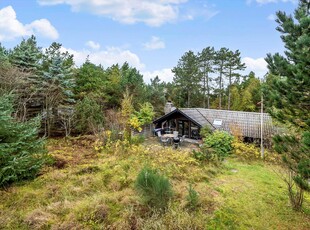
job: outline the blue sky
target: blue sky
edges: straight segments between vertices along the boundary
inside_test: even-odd
[[[39,46],[46,48],[54,41],[61,43],[63,47],[75,56],[76,65],[83,64],[88,54],[91,61],[107,67],[115,63],[122,64],[125,60],[132,66],[137,68],[144,76],[146,82],[158,75],[162,80],[171,81],[173,76],[170,70],[177,65],[178,60],[186,51],[191,50],[197,52],[208,46],[213,46],[217,49],[224,47],[234,50],[239,49],[243,60],[248,67],[246,72],[253,71],[260,77],[266,72],[266,64],[263,59],[267,53],[283,52],[284,48],[279,34],[274,28],[278,25],[274,22],[275,12],[279,10],[292,14],[297,5],[297,0],[156,0],[4,0],[0,0],[0,41],[6,48],[11,48],[18,44],[22,38],[26,38],[32,34],[36,35]]]

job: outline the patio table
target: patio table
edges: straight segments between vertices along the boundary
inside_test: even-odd
[[[171,134],[167,134],[161,135],[164,137],[169,138],[173,138],[174,136],[174,134],[170,133]]]
[[[169,140],[171,144],[175,143],[173,142],[174,136],[174,134],[170,133],[172,134],[165,134],[161,136],[164,138],[171,139]]]

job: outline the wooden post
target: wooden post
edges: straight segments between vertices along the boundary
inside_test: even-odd
[[[263,138],[263,94],[261,91],[261,158],[264,159],[264,153]]]

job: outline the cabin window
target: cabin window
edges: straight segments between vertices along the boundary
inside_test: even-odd
[[[214,119],[213,124],[214,125],[218,126],[222,126],[222,120],[220,119]]]

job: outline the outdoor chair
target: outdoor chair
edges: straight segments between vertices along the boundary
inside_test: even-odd
[[[180,145],[184,145],[183,144],[185,140],[185,135],[183,135],[180,139]]]
[[[174,137],[173,140],[173,144],[175,145],[173,145],[176,150],[179,146],[180,142],[180,138],[178,137]]]
[[[171,145],[170,138],[165,138],[162,136],[161,135],[160,140],[163,146],[168,146],[170,143]]]

